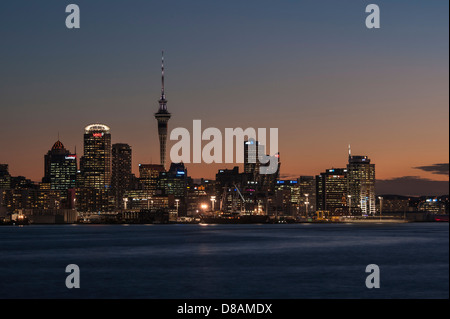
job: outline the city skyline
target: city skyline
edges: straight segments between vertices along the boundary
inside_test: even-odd
[[[402,185],[393,183],[392,185],[385,185],[381,187],[381,191],[375,186],[376,193],[380,195],[385,195],[389,194],[393,195],[410,196],[434,196],[449,195],[445,190],[445,185],[439,186],[434,189],[430,187],[428,193],[422,193],[415,191],[408,193],[409,190],[414,189],[414,184],[411,188],[411,185],[405,189],[402,189]],[[130,154],[130,159],[131,171],[136,177],[142,175],[141,168],[144,166],[163,166],[156,163],[139,163],[136,168],[132,163],[132,155],[131,157],[132,147],[126,141],[122,143],[114,142],[111,132],[111,128],[104,124],[97,123],[86,126],[84,130],[86,140],[86,132],[93,129],[99,129],[106,130],[110,140],[108,143],[111,143],[110,152],[116,147],[127,147]],[[59,137],[50,149],[50,151],[45,152],[43,158],[44,167],[42,177],[37,180],[31,180],[36,183],[46,183],[47,169],[46,163],[48,155],[51,151],[62,149],[68,154],[71,154],[70,161],[75,160],[79,172],[83,172],[81,163],[85,154],[80,154],[75,151],[70,153],[70,148],[65,148],[64,144]],[[235,163],[229,164],[223,163],[221,164],[212,164],[220,167],[214,174],[214,176],[210,177],[201,176],[199,177],[191,177],[195,180],[214,180],[217,172],[224,169],[230,169],[238,166],[240,171],[248,173],[248,164],[244,163]],[[333,165],[322,169],[318,174],[302,175],[294,175],[286,176],[280,175],[279,180],[297,180],[303,177],[317,177],[321,175],[323,171],[334,170],[343,170],[339,167],[347,167],[347,164],[343,165]],[[348,155],[349,164],[354,157],[357,161],[366,160],[370,163],[370,159],[366,156],[356,155],[352,155],[349,144]],[[435,166],[435,170],[439,170],[446,169],[446,167]],[[424,167],[423,170],[430,170],[434,167]],[[10,174],[13,176],[18,176],[29,177],[19,174]],[[374,179],[377,184],[385,182]],[[257,161],[256,164],[249,164],[259,168]],[[185,164],[189,173],[189,164]],[[10,163],[1,163],[10,166]],[[439,189],[443,189],[445,191],[439,192]],[[155,135],[159,131],[156,129]],[[211,165],[203,163],[201,165]],[[178,164],[170,162],[169,164]],[[264,150],[264,145],[261,144]],[[411,181],[404,181],[408,183]]]
[[[258,317],[289,318],[303,310],[299,304],[332,300],[449,298],[450,128],[450,1],[400,0],[320,0],[189,0],[39,0],[0,1],[0,211],[0,297],[8,305],[36,299],[36,306],[47,300],[142,300],[147,312],[161,310],[169,316],[216,317]]]
[[[78,33],[71,33],[59,26],[59,6],[28,4],[45,17],[47,24],[36,26],[32,31],[11,20],[25,3],[2,4],[2,21],[18,28],[5,34],[7,50],[0,53],[1,59],[10,61],[1,82],[5,92],[0,101],[4,107],[1,118],[0,163],[8,164],[12,175],[21,175],[38,182],[43,176],[42,155],[54,144],[58,131],[64,145],[72,152],[82,146],[81,128],[96,121],[112,127],[113,143],[128,143],[133,150],[133,173],[138,174],[138,164],[159,164],[159,143],[154,115],[157,110],[160,85],[158,56],[163,48],[170,62],[166,68],[172,118],[168,128],[189,127],[193,119],[201,119],[210,127],[278,127],[280,131],[281,178],[316,175],[328,168],[346,166],[346,144],[352,144],[355,154],[368,155],[377,165],[378,189],[409,188],[408,192],[448,192],[448,29],[440,27],[449,20],[441,11],[448,11],[448,4],[417,4],[409,6],[378,1],[383,13],[383,27],[375,33],[364,28],[364,5],[327,3],[327,15],[319,15],[321,7],[310,2],[302,4],[268,5],[258,9],[253,17],[247,17],[252,5],[233,2],[227,5],[203,3],[204,8],[191,8],[180,5],[176,15],[181,21],[173,21],[157,35],[153,27],[165,18],[153,15],[148,21],[137,11],[147,9],[171,13],[167,5],[138,2],[135,8],[128,7],[122,12],[124,21],[136,18],[130,26],[122,22],[108,30],[99,26],[111,22],[121,6],[113,3],[105,15],[90,19],[90,15],[100,12],[101,1],[95,4],[79,0],[84,22]],[[234,164],[186,164],[192,178],[213,178],[219,168],[232,168]],[[127,49],[118,48],[107,41],[95,42],[96,37],[127,42]],[[41,51],[37,45],[28,50],[31,35],[51,50]],[[212,25],[210,30],[202,29],[191,17],[203,18]],[[226,21],[230,31],[220,29],[214,18]],[[422,21],[419,25],[397,18],[400,12],[409,19]],[[234,38],[230,37],[240,26],[245,31]],[[332,27],[337,18],[343,21],[338,30]],[[238,17],[244,13],[249,21],[239,22]],[[142,44],[141,38],[146,34],[150,44]],[[313,13],[317,21],[308,18],[306,12]],[[215,30],[221,36],[210,38]],[[183,23],[187,25],[184,31],[178,27]],[[274,14],[268,25],[269,13]],[[228,55],[221,53],[226,46]],[[168,150],[174,142],[168,141]],[[418,189],[409,189],[413,183]],[[212,40],[202,42],[199,38]]]

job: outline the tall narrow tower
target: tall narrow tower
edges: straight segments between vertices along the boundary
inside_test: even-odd
[[[162,82],[161,97],[159,101],[159,109],[157,113],[155,113],[155,118],[158,123],[158,132],[160,144],[160,163],[165,169],[166,153],[167,132],[168,122],[171,116],[167,109],[167,101],[165,96],[164,77],[164,50],[162,53]]]

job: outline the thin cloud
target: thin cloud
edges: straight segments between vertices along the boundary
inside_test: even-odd
[[[434,173],[432,174],[445,175],[449,175],[449,163],[438,163],[440,164],[435,164],[424,166],[414,167],[415,169],[419,169],[424,171]]]

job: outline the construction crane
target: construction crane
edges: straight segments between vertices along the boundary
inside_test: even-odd
[[[236,184],[234,184],[234,186],[242,200],[244,207],[243,212],[246,213],[245,204],[246,201],[245,200],[242,194]]]

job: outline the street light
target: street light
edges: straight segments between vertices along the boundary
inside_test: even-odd
[[[308,211],[309,201],[308,196],[309,198],[309,194],[305,194],[306,199],[305,203],[306,207],[306,218],[308,215]]]
[[[348,203],[349,216],[351,216],[351,197],[353,196],[349,195],[346,197],[348,197],[349,205]]]
[[[211,210],[214,211],[214,205],[215,207],[214,203],[215,205],[216,196],[211,196],[210,201],[211,199],[212,207],[211,205]]]
[[[177,211],[177,217],[179,213],[179,202],[180,200],[179,199],[175,199]]]
[[[383,197],[380,196],[378,197],[380,201],[380,221],[382,218],[382,211],[383,201]]]

